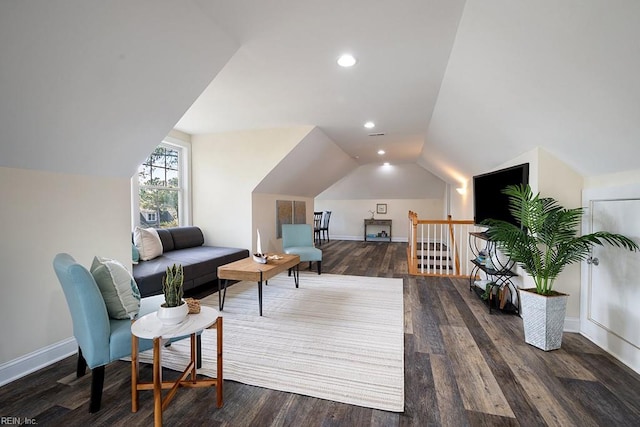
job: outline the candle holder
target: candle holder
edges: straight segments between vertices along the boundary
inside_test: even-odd
[[[265,264],[267,263],[267,254],[264,254],[257,253],[253,254],[253,260],[258,263]]]

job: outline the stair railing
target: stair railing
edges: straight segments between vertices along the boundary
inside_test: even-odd
[[[407,253],[409,274],[413,275],[457,277],[468,277],[473,267],[470,260],[473,256],[468,241],[470,232],[479,231],[472,220],[452,220],[450,215],[446,220],[420,220],[415,212],[409,211],[409,235]]]

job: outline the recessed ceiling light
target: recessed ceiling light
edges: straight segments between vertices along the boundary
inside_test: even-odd
[[[343,67],[350,67],[356,64],[356,59],[350,54],[344,54],[339,57],[337,61],[338,65],[342,66]]]
[[[365,128],[370,129],[374,128],[375,126],[374,122],[370,121],[369,121],[364,124],[364,126]]]
[[[380,155],[386,154],[385,153],[385,151],[381,149],[380,151],[379,149],[377,153]]]

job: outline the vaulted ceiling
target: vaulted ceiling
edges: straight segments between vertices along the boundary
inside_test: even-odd
[[[540,145],[586,176],[636,169],[640,151],[640,81],[637,76],[640,65],[640,3],[634,0],[519,0],[409,0],[403,1],[219,0],[104,2],[57,0],[46,2],[0,2],[0,166],[107,175],[130,176],[152,147],[173,128],[194,134],[304,125],[316,126],[358,164],[416,163],[447,181],[456,182],[492,168]],[[356,56],[357,64],[347,69],[336,66],[336,58],[346,51]],[[362,126],[369,119],[377,124],[371,131]]]

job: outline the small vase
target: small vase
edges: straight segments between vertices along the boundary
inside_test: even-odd
[[[176,307],[166,307],[164,303],[160,306],[157,312],[157,318],[165,325],[175,325],[181,323],[186,317],[189,312],[188,303],[187,305],[183,300],[182,304]]]

